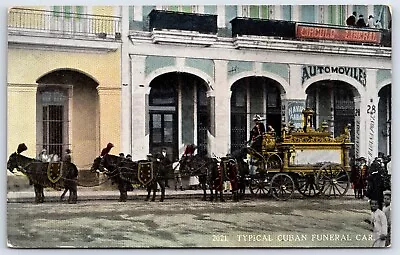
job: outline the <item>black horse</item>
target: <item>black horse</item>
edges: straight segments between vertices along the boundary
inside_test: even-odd
[[[132,191],[132,184],[141,184],[145,186],[148,193],[146,200],[147,202],[150,198],[151,189],[153,191],[153,196],[151,201],[155,201],[157,189],[157,183],[159,184],[161,191],[161,197],[160,202],[164,201],[165,195],[165,179],[164,166],[159,162],[155,160],[149,160],[133,161],[122,158],[118,156],[108,154],[103,157],[96,158],[91,168],[91,171],[99,170],[109,176],[112,181],[118,184],[118,188],[120,192],[119,202],[126,202],[127,198],[127,191]]]
[[[227,155],[231,158],[235,159],[237,164],[237,173],[238,187],[239,191],[238,192],[239,197],[243,198],[245,194],[246,186],[248,186],[249,185],[248,180],[249,170],[249,166],[247,162],[245,162],[248,152],[249,154],[247,147],[243,147],[243,148],[234,151],[229,155]]]
[[[35,193],[35,203],[44,203],[44,196],[43,187],[51,187],[58,190],[65,188],[70,190],[68,203],[77,203],[77,178],[78,172],[77,168],[73,163],[67,162],[61,162],[62,167],[61,172],[54,171],[48,171],[52,169],[53,163],[42,162],[35,159],[24,156],[14,151],[9,157],[7,164],[7,169],[14,174],[14,168],[22,172],[28,177],[31,184],[33,184]]]
[[[207,200],[207,185],[210,191],[210,201],[218,200],[218,193],[221,202],[225,201],[223,194],[223,185],[224,181],[231,181],[234,202],[239,200],[238,191],[238,177],[237,172],[238,168],[235,160],[228,158],[223,158],[219,161],[215,158],[210,158],[203,155],[189,155],[185,154],[180,160],[180,172],[182,177],[187,176],[198,176],[200,185],[203,191],[203,201]]]

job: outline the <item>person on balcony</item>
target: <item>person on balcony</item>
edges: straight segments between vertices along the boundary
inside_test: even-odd
[[[349,16],[346,20],[347,27],[348,26],[352,26],[352,27],[356,26],[356,17],[357,13],[355,12],[353,12],[352,15]]]
[[[365,28],[367,26],[365,21],[363,15],[360,14],[359,17],[358,21],[357,19],[356,27],[361,28]]]
[[[367,22],[367,27],[371,28],[375,28],[375,25],[376,23],[373,16],[371,15],[370,14]]]

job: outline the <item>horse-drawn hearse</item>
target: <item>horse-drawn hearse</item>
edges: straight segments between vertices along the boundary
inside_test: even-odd
[[[196,145],[188,145],[178,163],[181,177],[198,176],[200,185],[203,190],[203,200],[206,200],[206,189],[211,191],[210,201],[219,198],[223,202],[223,182],[230,181],[232,189],[233,200],[237,201],[244,192],[247,185],[251,193],[256,196],[270,194],[281,201],[291,198],[296,190],[302,195],[310,197],[321,195],[337,197],[345,195],[350,186],[350,176],[349,151],[353,145],[350,141],[350,130],[347,126],[342,135],[335,137],[329,132],[327,123],[323,122],[320,129],[316,130],[312,127],[313,111],[307,108],[303,112],[303,127],[296,129],[293,124],[283,128],[280,138],[273,131],[265,133],[262,138],[262,150],[258,151],[251,146],[247,147],[221,158],[195,155]],[[91,170],[103,172],[117,185],[120,192],[120,201],[127,201],[127,191],[132,190],[132,184],[138,184],[147,188],[149,200],[152,189],[154,202],[158,183],[161,191],[161,202],[165,196],[165,180],[174,178],[174,170],[171,165],[163,165],[157,157],[150,157],[144,160],[133,161],[114,155],[106,154],[94,160]],[[15,168],[24,172],[35,186],[36,202],[43,202],[43,187],[52,187],[58,189],[64,187],[71,190],[70,202],[76,202],[77,172],[76,166],[71,163],[62,163],[54,164],[42,162],[22,156],[21,152],[27,148],[20,148],[10,156],[7,167],[11,172]]]
[[[349,151],[353,144],[350,141],[350,128],[346,127],[343,134],[334,138],[328,130],[327,122],[323,122],[320,129],[316,130],[312,128],[312,119],[313,111],[308,108],[303,111],[303,127],[296,129],[293,124],[283,128],[281,137],[277,138],[275,132],[268,132],[263,136],[262,151],[260,152],[253,149],[251,147],[247,148],[249,155],[249,169],[255,168],[255,174],[249,177],[249,188],[252,193],[257,195],[262,194],[272,194],[276,199],[285,200],[293,196],[295,190],[305,196],[311,197],[319,195],[332,196],[342,196],[346,193],[350,186],[350,181],[349,174],[350,170],[349,157]]]

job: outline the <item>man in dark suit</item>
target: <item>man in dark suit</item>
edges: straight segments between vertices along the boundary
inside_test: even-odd
[[[165,173],[165,187],[169,188],[170,187],[168,183],[168,177],[170,172],[171,174],[172,170],[172,162],[169,158],[167,154],[167,150],[166,148],[162,148],[161,154],[158,155],[157,159],[161,162],[164,167]]]
[[[353,12],[352,15],[349,16],[346,20],[346,24],[349,26],[354,26],[352,27],[356,26],[356,14],[357,16],[356,12]]]

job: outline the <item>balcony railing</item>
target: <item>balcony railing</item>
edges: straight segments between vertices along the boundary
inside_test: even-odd
[[[121,17],[114,16],[94,15],[79,13],[73,13],[50,11],[30,9],[20,8],[13,8],[9,11],[8,22],[8,28],[9,32],[20,33],[38,33],[43,35],[52,34],[60,36],[75,37],[73,36],[86,37],[95,37],[105,39],[121,40]]]

